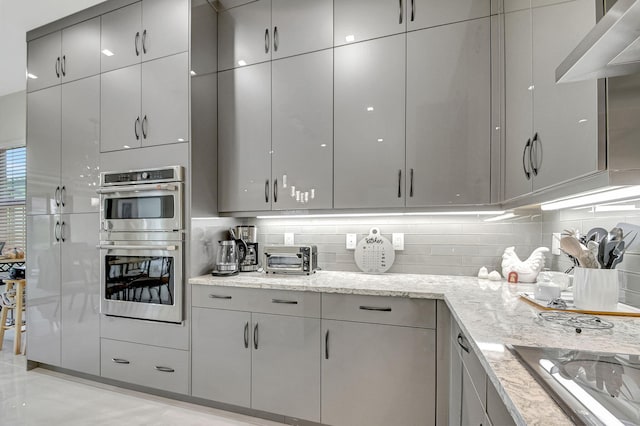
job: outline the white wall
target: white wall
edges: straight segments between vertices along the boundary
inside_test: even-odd
[[[26,137],[26,97],[24,91],[18,92],[3,96],[0,96],[0,149],[25,145]]]

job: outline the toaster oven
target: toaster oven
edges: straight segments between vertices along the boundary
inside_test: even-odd
[[[263,267],[266,273],[312,274],[317,270],[317,247],[314,245],[309,245],[303,246],[298,245],[294,246],[266,246],[264,250],[263,259]]]

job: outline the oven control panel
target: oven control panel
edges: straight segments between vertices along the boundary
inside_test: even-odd
[[[145,183],[172,182],[179,182],[183,180],[183,170],[182,166],[172,166],[170,167],[160,168],[119,172],[105,172],[101,173],[101,186],[123,185]]]

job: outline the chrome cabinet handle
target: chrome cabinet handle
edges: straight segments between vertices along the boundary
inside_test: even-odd
[[[54,198],[56,206],[59,207],[60,205],[60,188],[61,187],[57,186],[54,194]]]
[[[403,0],[399,0],[399,24],[402,24],[403,22]]]
[[[61,67],[61,71],[63,76],[66,76],[66,55],[63,55],[62,58]]]
[[[325,359],[329,359],[329,330],[327,330],[325,334]]]
[[[139,118],[138,116],[134,122],[134,132],[136,139],[137,140],[141,139],[140,138],[138,129],[140,124],[140,117]]]
[[[146,41],[147,29],[143,30],[142,39],[142,49],[144,54],[148,53],[147,52],[146,45]]]
[[[155,366],[155,370],[162,372],[172,373],[176,371],[174,369],[170,367],[160,366]]]
[[[530,153],[530,157],[531,167],[534,176],[537,176],[538,174],[540,164],[538,162],[538,146],[540,146],[540,150],[542,150],[541,142],[538,136],[538,133],[536,132],[533,139],[531,143]]]
[[[265,202],[268,203],[269,203],[269,180],[268,178],[265,182]]]
[[[254,345],[254,349],[257,350],[258,348],[258,323],[255,324],[253,334]]]
[[[64,233],[64,231],[66,223],[63,220],[60,227],[60,238],[62,242],[65,242]]]
[[[366,306],[362,305],[358,308],[362,310],[372,311],[391,312],[393,308],[389,307],[384,307]]]
[[[277,52],[278,50],[279,41],[278,36],[278,29],[276,25],[274,28],[274,32],[273,36],[274,40],[274,51]]]
[[[413,189],[414,174],[414,170],[412,167],[410,170],[410,188],[409,193],[410,197],[413,197],[414,190]]]
[[[278,197],[278,180],[277,177],[274,181],[274,186],[273,190],[274,196],[274,200],[273,198],[274,203],[277,203]]]
[[[116,358],[112,358],[112,362],[119,364],[130,364],[130,361],[126,360],[127,359]]]
[[[60,222],[58,221],[57,220],[54,229],[54,236],[57,242],[58,241],[59,243],[60,239],[59,232],[60,226]]]
[[[289,304],[293,305],[298,304],[298,301],[294,300],[276,299],[272,299],[272,303],[281,304]]]
[[[66,190],[66,186],[62,186],[61,190],[60,191],[60,203],[62,206],[63,207],[65,206],[65,202]]]
[[[97,247],[100,249],[113,250],[150,250],[173,251],[177,251],[179,246],[173,245],[147,245],[143,244],[137,245],[116,245],[114,244],[101,242]]]
[[[249,322],[246,322],[244,329],[244,346],[246,350],[249,346]]]
[[[266,29],[265,30],[265,53],[269,53],[269,49],[270,45],[269,41],[269,32],[268,28]]]
[[[531,150],[530,149],[531,143],[531,139],[530,137],[527,141],[523,150],[522,161],[523,170],[528,181],[531,177],[531,172],[527,169],[526,164],[525,158],[526,158],[527,149]]]
[[[57,57],[57,59],[55,65],[55,72],[57,77],[60,78],[60,57]]]
[[[224,299],[229,300],[227,299],[232,299],[232,296],[223,295],[209,294],[209,298],[216,299]]]
[[[147,133],[148,127],[147,122],[148,124],[147,116],[145,115],[142,121],[141,126],[142,133],[143,139],[146,139],[147,137]]]
[[[397,197],[400,198],[401,198],[402,195],[401,190],[402,171],[401,169],[400,169],[398,173],[398,188]]]
[[[410,18],[412,22],[415,20],[415,0],[411,0],[411,18]]]
[[[457,341],[459,345],[465,352],[469,353],[470,351],[468,347],[464,345],[464,338],[462,334],[463,333],[459,333],[457,337]]]
[[[139,56],[140,54],[139,47],[138,47],[140,36],[140,32],[138,31],[135,36],[134,43],[134,45],[136,56]]]

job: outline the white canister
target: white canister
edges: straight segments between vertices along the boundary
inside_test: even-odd
[[[618,271],[614,269],[597,269],[576,267],[574,270],[573,291],[575,308],[583,310],[596,311],[616,311],[619,297],[619,284]]]

